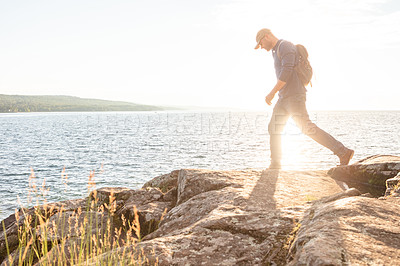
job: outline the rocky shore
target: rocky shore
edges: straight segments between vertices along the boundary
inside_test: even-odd
[[[124,188],[100,188],[85,199],[61,202],[38,207],[44,215],[40,218],[51,227],[63,216],[79,213],[72,228],[79,228],[85,214],[90,212],[96,217],[89,229],[105,235],[104,220],[111,217],[111,232],[115,232],[121,244],[112,249],[99,252],[89,260],[77,262],[72,259],[66,264],[96,265],[109,262],[114,255],[125,260],[113,264],[126,265],[132,264],[157,265],[400,265],[400,156],[372,156],[351,165],[333,168],[329,171],[299,171],[265,170],[222,171],[199,169],[181,169],[152,179],[139,190]],[[33,208],[12,215],[3,221],[0,230],[0,265],[19,265],[11,262],[24,247],[18,244],[18,228],[24,227],[24,220],[29,214],[34,217],[37,211]],[[65,247],[81,241],[79,230],[71,231],[67,241],[60,239],[53,240],[46,255],[32,256],[31,265],[55,264],[60,260],[61,252]],[[126,234],[118,234],[118,229],[127,227],[127,221],[133,222],[137,219],[140,232],[136,237],[139,241],[130,244]],[[85,206],[94,199],[99,208],[89,209]],[[40,234],[39,226],[32,226],[33,233]],[[132,251],[130,258],[123,258],[128,250]],[[68,251],[62,255],[68,257]],[[60,226],[55,231],[64,229]]]

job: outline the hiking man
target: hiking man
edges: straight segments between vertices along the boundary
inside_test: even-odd
[[[265,102],[270,106],[276,93],[280,94],[278,100],[274,107],[272,116],[268,126],[268,131],[270,135],[270,146],[271,158],[270,169],[280,169],[282,153],[281,150],[281,134],[290,116],[302,132],[320,144],[331,150],[334,154],[338,156],[340,161],[340,165],[347,165],[353,156],[354,151],[345,147],[344,145],[329,134],[318,127],[310,120],[306,107],[306,91],[305,84],[300,80],[299,75],[295,69],[296,64],[299,62],[299,54],[296,46],[289,42],[275,37],[270,30],[265,28],[258,31],[256,38],[256,49],[260,48],[268,51],[272,50],[276,75],[278,80],[275,86],[265,98]]]

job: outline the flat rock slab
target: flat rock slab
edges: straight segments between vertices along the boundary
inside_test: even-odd
[[[395,176],[400,172],[400,156],[384,155],[375,155],[366,158],[355,163],[351,165],[345,166],[339,166],[331,169],[327,172],[331,177],[337,180],[343,181],[352,186],[356,186],[359,190],[361,188],[356,185],[376,187],[380,191],[380,195],[384,193],[386,188],[386,180]]]
[[[271,170],[221,171],[197,169],[184,169],[179,172],[177,180],[178,192],[178,204],[168,212],[161,223],[159,229],[144,238],[140,245],[141,249],[151,251],[161,265],[261,265],[267,263],[274,263],[278,265],[285,263],[288,246],[286,244],[289,236],[298,221],[303,215],[309,205],[310,201],[342,191],[339,185],[323,171],[285,171]]]

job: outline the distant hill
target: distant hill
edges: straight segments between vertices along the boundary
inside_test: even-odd
[[[158,106],[144,105],[127,102],[117,101],[112,101],[93,99],[82,98],[70,96],[40,96],[18,95],[6,95],[0,94],[0,113],[27,112],[74,112],[97,111],[143,111],[164,110],[177,109],[179,108],[162,107]]]

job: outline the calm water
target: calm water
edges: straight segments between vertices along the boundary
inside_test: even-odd
[[[0,114],[0,191],[2,198],[0,205],[0,219],[7,217],[19,205],[17,201],[18,196],[23,206],[27,204],[29,177],[33,168],[37,187],[46,181],[47,197],[49,202],[83,197],[87,195],[88,177],[91,171],[95,171],[96,187],[113,186],[124,186],[137,189],[152,177],[182,168],[239,169],[268,167],[269,159],[269,137],[266,129],[270,114],[263,112],[127,112],[109,113],[48,113]],[[400,155],[400,111],[342,112],[313,112],[310,117],[322,128],[356,151],[354,161],[374,154],[385,154]],[[283,144],[284,154],[284,169],[329,169],[337,164],[338,160],[331,152],[300,133],[291,120],[284,132]],[[64,179],[62,173],[65,166]]]

